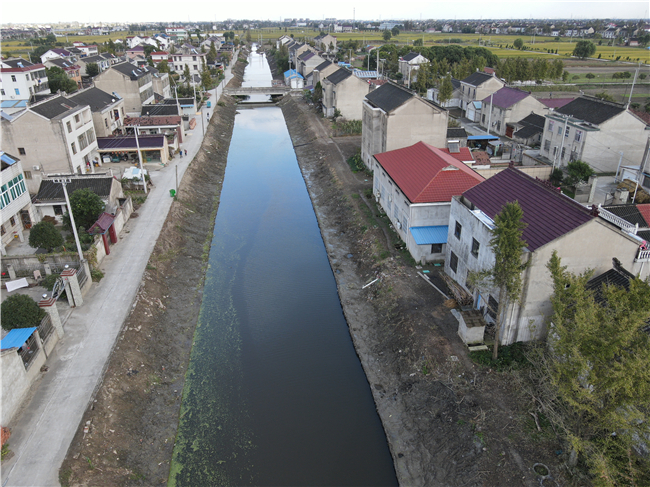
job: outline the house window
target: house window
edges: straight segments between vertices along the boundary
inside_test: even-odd
[[[32,179],[32,175],[31,171],[24,171],[24,175],[25,179],[30,180]]]
[[[485,120],[486,118],[484,113],[482,116],[482,123],[485,124]]]
[[[501,121],[497,121],[497,131],[500,131],[501,127]]]
[[[196,56],[192,56],[192,60],[195,61],[197,60],[197,57]]]
[[[106,118],[104,119],[106,128],[108,128],[108,122]]]
[[[554,121],[550,120],[552,121],[549,121],[549,123],[548,128],[550,132],[552,132],[554,127]]]
[[[197,65],[193,65],[193,68],[196,72],[198,69]]]
[[[497,317],[498,303],[491,294],[488,300],[488,308],[487,313],[492,319],[496,321]]]
[[[565,130],[565,132],[564,136],[567,137],[569,136],[570,128],[568,125]]]
[[[562,149],[560,158],[561,160],[564,159],[566,151],[566,148],[563,147]]]
[[[15,93],[16,95],[20,95],[20,90],[17,88],[15,88]]]
[[[544,151],[547,152],[550,150],[550,140],[544,140]]]
[[[458,222],[456,222],[455,225],[455,229],[454,234],[456,238],[460,240],[462,231],[462,225]]]
[[[458,258],[456,254],[452,251],[450,254],[450,268],[453,272],[457,272],[458,262]]]
[[[63,209],[62,205],[54,205],[53,207],[55,216],[56,215],[63,215]]]
[[[576,130],[575,137],[575,141],[581,141],[582,137],[582,131],[578,130]]]
[[[7,96],[5,95],[5,91],[4,89],[0,89],[0,94],[3,96]]]
[[[562,129],[561,125],[558,125],[557,134],[560,135],[562,134]]]
[[[3,237],[4,236],[6,232],[4,226],[5,225],[0,225],[0,233]]]
[[[77,115],[75,115],[74,119],[76,123],[79,123],[80,119],[80,117],[78,113]]]
[[[75,154],[77,153],[76,145],[75,142],[72,142],[71,145],[72,153]]]
[[[480,244],[476,239],[472,238],[472,247],[471,252],[474,257],[478,258],[480,246]]]
[[[26,152],[24,148],[18,148],[19,154],[22,155],[26,155]]]
[[[83,133],[78,136],[78,139],[80,150],[84,150],[88,145],[88,143],[87,138],[85,133]]]
[[[11,75],[11,78],[12,82],[16,82],[17,80],[15,75]]]
[[[442,253],[442,248],[443,244],[432,244],[431,247],[431,253],[434,254],[438,254]]]
[[[11,217],[10,218],[10,223],[11,227],[14,227],[16,224],[15,217],[13,216]]]

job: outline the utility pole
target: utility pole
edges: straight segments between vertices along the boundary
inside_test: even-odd
[[[626,110],[629,109],[631,102],[632,95],[636,81],[637,77],[640,67],[640,61],[638,66],[636,72],[635,70],[635,74],[632,86],[630,92],[628,102],[626,106]]]
[[[66,185],[71,182],[71,178],[55,178],[51,180],[56,183],[60,183],[62,186],[65,198],[69,216],[70,216],[70,222],[72,227],[77,249],[80,259],[80,263],[84,261],[84,258],[79,239],[77,229],[72,210],[67,190]]]
[[[141,178],[143,182],[144,190],[145,194],[147,194],[147,184],[146,179],[144,173],[142,157],[139,144],[138,132],[139,126],[135,124],[134,129],[135,137],[138,156],[141,175]]]
[[[493,94],[491,94],[490,97],[490,109],[488,121],[487,131],[487,135],[490,135],[491,117],[492,110]]]

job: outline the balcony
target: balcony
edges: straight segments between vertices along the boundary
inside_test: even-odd
[[[645,250],[639,249],[636,257],[635,258],[635,262],[650,262],[650,250]]]

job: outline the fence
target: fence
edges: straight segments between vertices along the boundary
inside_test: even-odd
[[[22,360],[26,370],[30,370],[29,369],[34,360],[38,355],[40,351],[39,347],[34,334],[32,334],[23,346],[19,348],[18,353]]]
[[[83,265],[80,265],[77,269],[77,276],[78,282],[80,289],[84,289],[84,286],[88,280],[88,275],[86,271],[87,266]]]
[[[20,257],[3,256],[1,266],[2,280],[11,280],[7,266],[12,265],[17,278],[27,277],[34,278],[34,271],[39,271],[43,277],[47,274],[45,265],[48,265],[52,273],[59,274],[63,271],[66,265],[72,268],[79,268],[79,262],[67,260],[65,261],[57,261],[56,257],[63,257],[69,260],[70,256],[66,255],[62,256],[53,256],[43,263],[36,256],[28,257],[24,256]]]

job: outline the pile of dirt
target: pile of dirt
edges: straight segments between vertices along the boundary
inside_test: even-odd
[[[353,175],[345,160],[360,148],[359,137],[330,138],[331,124],[302,100],[285,97],[281,103],[302,171],[313,202],[354,344],[368,378],[390,447],[400,485],[490,485],[538,485],[539,478],[532,470],[533,463],[542,462],[550,466],[555,477],[559,474],[559,463],[555,453],[559,448],[552,435],[542,435],[531,427],[527,398],[521,395],[516,374],[494,372],[474,364],[457,334],[458,323],[446,305],[449,301],[418,276],[410,259],[394,247],[398,238],[372,200],[372,176],[361,172]],[[441,268],[431,266],[432,274]]]
[[[217,212],[236,111],[236,103],[228,97],[223,97],[215,106],[201,149],[189,165],[144,275],[132,312],[122,330],[93,403],[85,414],[60,471],[61,485],[166,485],[177,426],[183,385],[201,300],[205,272],[215,216]],[[234,77],[227,86],[239,87],[243,78],[244,65],[238,62],[233,68]]]

